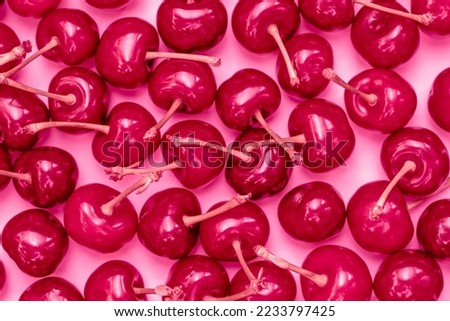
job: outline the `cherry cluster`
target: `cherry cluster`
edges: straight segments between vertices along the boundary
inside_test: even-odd
[[[66,5],[62,0],[8,0],[0,5],[1,14],[13,16],[19,21],[33,21],[35,41],[15,32],[15,26],[0,22],[0,176],[1,202],[6,204],[18,194],[27,209],[9,216],[1,227],[0,289],[13,286],[8,275],[17,267],[26,282],[19,300],[296,300],[438,300],[442,295],[446,273],[442,270],[450,256],[450,199],[428,201],[450,185],[450,161],[444,138],[428,128],[409,125],[416,114],[419,98],[413,86],[396,70],[409,63],[418,50],[422,33],[437,43],[450,34],[450,0],[411,0],[411,13],[397,1],[332,0],[240,0],[231,4],[215,0],[167,0],[148,5],[155,14],[155,25],[131,13],[139,0],[85,0],[84,11]],[[380,143],[379,163],[385,174],[360,186],[352,186],[348,203],[328,179],[340,171],[349,172],[359,137],[365,135]],[[450,131],[449,97],[450,69],[444,69],[430,85],[427,116],[441,133]],[[327,37],[349,30],[348,42],[367,68],[346,81],[335,72],[349,64],[334,51]],[[274,56],[273,71],[242,65],[239,57],[230,57],[237,67],[235,72],[224,72],[220,55],[231,42],[254,61]],[[55,72],[45,90],[38,74],[26,76],[35,84],[20,81],[39,62]],[[341,86],[345,108],[320,96],[333,85]],[[277,126],[269,119],[281,109],[290,114],[287,123]],[[221,199],[205,211],[199,196],[215,194]],[[83,280],[64,278],[64,270],[80,271]],[[168,273],[166,281],[152,271],[153,265]],[[97,263],[94,269],[87,270],[83,261],[86,257]],[[310,251],[301,259],[294,249],[304,246]],[[49,146],[53,136],[61,139],[63,146]],[[339,241],[344,234],[351,238],[349,247]],[[301,22],[307,24],[312,32],[299,32]],[[427,202],[421,216],[412,211]],[[285,252],[282,244],[274,245],[285,240],[292,246]],[[136,251],[134,261],[126,259],[128,251]],[[143,281],[146,274],[153,274],[152,284]],[[297,288],[296,273],[300,276],[301,297]],[[228,199],[219,195],[224,191],[233,191]],[[104,31],[96,22],[103,21]],[[346,185],[354,179],[348,175]]]

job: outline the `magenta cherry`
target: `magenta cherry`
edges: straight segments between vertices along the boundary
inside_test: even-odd
[[[429,14],[434,18],[429,24],[420,24],[419,27],[423,32],[430,36],[435,37],[448,37],[450,34],[450,1],[446,0],[411,0],[411,12],[418,15]]]
[[[44,0],[46,1],[38,0],[7,0],[7,3],[11,10],[17,14],[24,17],[33,17],[37,18],[42,17],[51,12],[55,10],[60,4],[62,0]]]
[[[347,27],[352,23],[354,16],[354,1],[350,0],[337,0],[331,1],[309,0],[298,0],[299,11],[305,20],[317,28],[322,30],[329,31],[343,29]]]
[[[5,286],[6,282],[6,273],[4,265],[2,261],[0,259],[0,294],[1,292]]]
[[[2,231],[2,245],[5,250],[23,272],[35,277],[42,277],[52,274],[57,268],[65,256],[67,252],[69,244],[69,238],[63,226],[55,216],[46,211],[39,209],[30,209],[18,214],[8,221]]]
[[[450,81],[450,68],[447,68],[438,74],[433,82],[429,96],[428,103],[428,110],[431,117],[438,126],[447,131],[450,131],[450,118],[449,116],[447,102],[450,97],[450,93],[448,85],[447,85]]]
[[[7,25],[1,22],[0,23],[0,72],[5,72],[17,66],[26,55],[27,53],[31,51],[31,41],[25,41],[21,43],[15,32]]]
[[[60,277],[51,276],[49,277],[43,278],[33,283],[28,287],[24,291],[19,297],[19,301],[82,301],[84,300],[83,296],[77,288],[70,282]]]
[[[94,7],[101,9],[112,9],[121,8],[128,4],[131,0],[85,0],[88,4]]]

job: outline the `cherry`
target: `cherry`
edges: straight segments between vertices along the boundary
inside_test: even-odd
[[[6,282],[6,273],[3,262],[0,259],[0,292],[2,291],[5,286]]]
[[[21,16],[28,17],[35,17],[37,18],[42,17],[51,12],[55,10],[60,4],[62,0],[7,0],[8,5],[13,12]]]
[[[353,151],[355,144],[355,136],[344,111],[335,104],[320,98],[313,98],[315,99],[306,100],[298,104],[292,112],[289,118],[288,125],[289,132],[291,136],[303,135],[303,141],[301,151],[304,167],[313,172],[325,172],[340,166],[345,166],[345,161],[349,158]]]
[[[443,199],[434,202],[427,207],[419,218],[417,225],[417,239],[426,252],[431,256],[438,259],[446,259],[450,258],[450,244],[449,240],[450,236],[450,220],[449,216],[450,210],[450,199]]]
[[[103,253],[108,253],[117,251],[133,238],[136,232],[138,223],[138,217],[133,205],[126,196],[139,188],[145,187],[158,178],[148,176],[141,179],[121,193],[112,188],[98,183],[81,186],[74,191],[67,201],[64,210],[64,225],[70,237],[76,242],[82,245]]]
[[[419,45],[420,39],[419,30],[415,21],[394,15],[390,13],[380,11],[379,9],[367,7],[368,1],[364,1],[365,7],[361,8],[356,15],[351,28],[351,40],[357,52],[371,65],[376,68],[381,68],[390,69],[406,62],[414,55]],[[372,3],[388,8],[394,9],[403,12],[408,12],[405,8],[397,2],[385,0],[377,0]],[[424,23],[428,23],[431,19],[427,16],[423,17],[421,15],[418,20],[422,19]]]
[[[279,204],[278,209],[278,219],[283,229],[292,237],[299,240],[309,242],[319,242],[327,239],[341,231],[345,223],[346,213],[344,201],[338,191],[331,185],[325,182],[317,181],[313,181],[308,183],[297,186],[284,195]]]
[[[144,20],[136,17],[128,17],[119,19],[110,24],[104,32],[100,40],[97,50],[95,59],[98,72],[107,82],[116,87],[128,89],[134,89],[147,82],[149,78],[152,60],[156,58],[188,58],[206,62],[214,66],[220,66],[220,58],[176,53],[170,53],[156,52],[159,45],[159,40],[157,31],[153,26]]]
[[[87,280],[85,285],[84,292],[85,299],[89,301],[137,301],[146,300],[145,294],[140,294],[134,289],[142,289],[144,286],[142,277],[139,272],[134,266],[127,262],[122,260],[112,260],[106,262],[93,271]]]
[[[153,194],[144,204],[141,211],[137,233],[139,239],[144,246],[154,254],[172,259],[178,259],[186,256],[191,252],[197,241],[198,235],[198,225],[186,225],[184,221],[184,217],[189,217],[201,213],[201,209],[200,204],[196,196],[190,190],[179,188],[170,188]]]
[[[322,77],[322,69],[333,67],[333,55],[332,48],[328,41],[320,35],[312,33],[304,33],[292,37],[286,44],[286,49],[291,60],[299,80],[295,85],[292,85],[288,70],[284,61],[283,55],[280,52],[277,62],[277,76],[280,86],[293,97],[298,98],[311,98],[320,94],[327,86],[329,81]]]
[[[15,32],[9,26],[4,23],[0,22],[0,72],[5,72],[9,70],[18,65],[27,53],[31,51],[31,41],[25,41],[21,43]]]
[[[299,274],[304,299],[308,301],[355,301],[370,300],[372,292],[372,278],[366,264],[358,254],[347,248],[336,245],[322,245],[310,252],[304,260],[302,267],[296,266],[285,260],[276,256],[263,247],[259,246],[255,247],[255,253],[266,260],[271,262],[284,269],[290,270]]]
[[[418,196],[425,196],[434,192],[442,185],[449,175],[449,158],[447,150],[444,144],[436,134],[426,128],[414,127],[406,127],[393,133],[387,137],[383,143],[381,151],[381,161],[384,171],[391,180],[405,165],[407,161],[414,163],[415,167],[405,174],[398,182],[397,186],[404,194]]]
[[[446,37],[450,35],[450,2],[447,0],[411,0],[411,12],[419,15],[429,13],[433,16],[433,21],[427,25],[422,24],[418,26],[423,32],[433,37]]]
[[[411,240],[414,234],[414,227],[409,213],[407,204],[400,190],[396,187],[388,188],[389,182],[385,181],[375,181],[364,185],[357,190],[349,200],[347,214],[347,221],[352,235],[356,242],[363,248],[368,251],[387,254],[393,253],[402,250]],[[389,191],[385,197],[385,190]]]
[[[64,121],[81,122],[97,124],[103,123],[108,109],[109,95],[108,89],[102,78],[96,73],[83,67],[69,67],[61,70],[54,76],[49,85],[49,91],[59,95],[74,95],[75,99],[75,103],[69,104],[57,99],[49,98],[49,109],[52,121]],[[83,129],[69,128],[60,128],[64,131],[73,132],[78,132]]]
[[[51,41],[54,36],[58,39],[58,44],[53,48],[43,54],[47,58],[53,61],[59,62],[60,61],[67,65],[77,65],[94,56],[99,40],[99,36],[98,27],[95,21],[88,14],[83,11],[76,9],[61,8],[52,11],[41,19],[37,27],[36,36],[36,41],[38,48],[42,48]]]
[[[161,145],[163,157],[168,164],[175,162],[182,162],[182,167],[173,169],[173,173],[184,187],[192,189],[198,188],[207,184],[216,178],[222,171],[225,165],[225,142],[221,133],[213,126],[206,122],[199,120],[185,120],[177,123],[171,126],[163,136]]]
[[[241,160],[237,160],[233,157],[228,157],[225,173],[227,183],[239,194],[251,194],[251,199],[257,199],[276,194],[283,190],[287,184],[292,173],[292,168],[290,160],[281,147],[276,145],[259,143],[266,141],[269,136],[265,130],[260,128],[251,128],[241,133],[231,145],[232,150],[241,151],[247,153],[248,149],[252,151],[247,155],[251,157],[251,161]]]
[[[262,287],[257,293],[246,296],[241,300],[252,301],[291,301],[295,300],[297,289],[294,278],[290,272],[284,269],[282,269],[271,263],[266,261],[258,261],[247,264],[251,272],[256,275],[261,271],[262,271],[261,275],[259,279],[261,283]],[[251,287],[244,269],[240,269],[231,280],[230,295],[242,293]]]
[[[4,249],[17,265],[23,272],[35,277],[41,277],[49,275],[53,273],[61,262],[68,250],[69,240],[68,236],[62,225],[56,217],[48,212],[40,209],[31,209],[22,212],[16,215],[7,222],[2,231],[2,245]]]
[[[33,94],[27,93],[15,88],[4,85],[0,85],[0,129],[3,139],[3,143],[8,149],[13,150],[24,151],[34,146],[40,140],[40,135],[35,133],[27,133],[20,130],[25,126],[32,123],[49,121],[49,114],[47,108],[43,102]]]
[[[82,295],[76,287],[71,283],[63,278],[51,276],[39,280],[31,284],[20,296],[19,301],[83,301],[84,299]]]
[[[353,3],[356,1],[348,0],[335,0],[331,1],[311,0],[298,0],[299,11],[305,20],[317,28],[322,30],[329,31],[343,29],[347,27],[352,23],[354,15]]]
[[[207,109],[214,103],[216,92],[216,83],[214,75],[211,69],[207,64],[195,61],[182,59],[166,59],[159,64],[153,71],[150,77],[148,89],[150,97],[155,105],[163,109],[167,110],[167,114],[154,126],[150,129],[145,137],[150,139],[156,135],[158,130],[166,123],[175,112],[194,113],[200,113]]]
[[[201,222],[200,227],[200,240],[204,250],[209,256],[218,260],[229,261],[237,261],[250,260],[256,257],[252,247],[258,244],[263,245],[267,242],[269,234],[270,228],[268,220],[263,210],[255,203],[247,201],[224,212],[220,215],[213,217]],[[219,207],[225,203],[221,202],[211,207],[210,211]]]
[[[9,153],[7,149],[4,145],[0,143],[0,171],[12,171],[12,167],[11,158]],[[9,177],[0,175],[0,190],[4,189],[9,183],[10,179]]]
[[[111,9],[120,8],[126,5],[131,1],[129,0],[85,0],[88,4],[94,7],[101,9]]]
[[[435,260],[419,250],[404,250],[391,255],[384,260],[379,267],[374,278],[374,293],[379,300],[400,301],[398,300],[409,301],[429,301],[438,299],[443,289],[443,278],[441,269],[439,265]]]
[[[391,133],[406,126],[412,117],[416,109],[417,103],[417,96],[412,86],[397,73],[395,71],[383,69],[369,69],[362,72],[355,76],[347,83],[337,76],[333,70],[326,68],[323,72],[324,77],[332,81],[345,88],[345,103],[348,116],[354,123],[363,128],[378,131],[385,134]]]
[[[0,174],[9,177],[14,178],[14,185],[19,195],[26,200],[37,207],[49,208],[66,201],[75,189],[78,177],[78,167],[73,156],[64,150],[56,147],[46,147],[36,147],[21,154],[16,160],[12,171],[6,171],[0,170]]]
[[[450,119],[449,114],[447,111],[447,107],[446,102],[450,96],[450,92],[448,89],[448,84],[450,80],[450,68],[448,68],[439,73],[439,74],[435,79],[432,86],[429,96],[428,103],[428,110],[431,117],[438,126],[447,131],[450,131]]]
[[[220,1],[212,0],[168,0],[161,3],[158,9],[156,20],[158,30],[162,40],[166,46],[177,52],[188,52],[208,50],[214,47],[222,40],[227,29],[228,19],[226,8]]]
[[[224,267],[217,261],[209,257],[201,255],[190,255],[175,262],[170,269],[167,279],[166,284],[172,290],[170,294],[163,297],[164,300],[193,301],[199,301],[208,298],[219,298],[224,296],[228,293],[229,285],[229,277]]]

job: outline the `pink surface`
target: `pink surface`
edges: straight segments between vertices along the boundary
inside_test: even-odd
[[[265,210],[271,225],[271,233],[267,246],[272,251],[296,264],[301,264],[305,256],[319,244],[307,244],[290,238],[281,228],[277,218],[277,207],[281,198],[287,191],[300,184],[315,180],[327,181],[338,189],[347,203],[353,192],[363,184],[373,180],[386,179],[379,160],[380,148],[385,136],[362,129],[352,123],[356,136],[356,147],[346,167],[342,167],[323,174],[314,174],[302,168],[295,168],[287,188],[278,195],[257,201]],[[151,287],[164,283],[169,269],[174,261],[156,256],[146,250],[136,238],[119,251],[111,254],[101,254],[83,247],[72,241],[66,257],[54,275],[66,278],[83,291],[85,281],[93,270],[107,260],[116,259],[126,260],[136,266],[143,276],[146,286]],[[421,45],[414,57],[407,63],[395,69],[415,87],[418,98],[417,110],[409,125],[428,127],[440,136],[449,149],[450,145],[449,134],[438,128],[430,118],[427,109],[427,99],[432,82],[438,73],[449,66],[447,54],[450,50],[450,39],[433,39],[421,33]],[[110,181],[93,157],[91,151],[91,142],[94,132],[75,137],[56,130],[50,130],[41,144],[62,147],[71,153],[76,159],[80,168],[79,186],[90,183],[99,182],[123,191],[137,177],[129,177],[117,183]],[[258,55],[248,52],[236,42],[229,24],[226,36],[219,46],[208,53],[222,58],[222,66],[214,69],[218,85],[241,68],[250,67],[257,68],[275,78],[275,66],[277,53]],[[302,20],[298,33],[316,32],[328,39],[334,49],[335,69],[344,79],[349,79],[358,73],[370,67],[355,51],[350,41],[349,28],[340,32],[326,33],[316,30]],[[119,18],[129,16],[141,17],[155,25],[156,12],[161,0],[135,0],[122,10],[104,11],[90,7],[85,1],[63,0],[61,7],[79,8],[89,13],[98,24],[101,34],[110,23]],[[40,57],[19,74],[17,79],[29,85],[46,90],[51,79],[63,66]],[[1,247],[0,258],[4,262],[7,274],[7,284],[0,296],[1,300],[17,300],[24,289],[37,279],[21,272]],[[204,211],[217,202],[229,199],[236,193],[225,183],[225,179],[223,175],[208,186],[195,191]],[[38,20],[31,18],[23,18],[15,15],[4,4],[0,10],[0,19],[14,29],[21,40],[31,39],[35,51],[35,32]],[[20,198],[11,183],[0,195],[0,229],[12,216],[32,206]],[[111,88],[111,107],[120,102],[130,100],[146,106],[157,119],[163,117],[163,111],[153,105],[148,96],[147,89],[143,87],[133,91],[123,91]],[[346,225],[341,234],[323,243],[344,245],[354,250],[364,258],[374,276],[383,256],[369,253],[360,248],[352,238]],[[287,119],[297,102],[283,93],[281,107],[269,122],[281,136],[287,136]],[[166,173],[158,183],[153,185],[143,194],[129,196],[139,213],[143,204],[153,192],[181,185],[171,173]],[[222,124],[213,108],[197,117],[215,125],[229,143],[238,133],[230,130]],[[343,89],[331,84],[321,96],[343,106]],[[441,299],[450,301],[450,267],[448,263],[440,262],[445,278],[445,284]],[[450,191],[445,191],[410,212],[415,223],[426,205],[435,199],[450,197]],[[176,114],[166,126],[165,130],[173,123],[192,117],[188,115]],[[230,279],[238,268],[238,263],[227,263]],[[232,10],[237,0],[225,0],[230,19]],[[52,209],[53,213],[62,221],[62,209]],[[303,300],[297,276],[297,300]],[[418,244],[415,236],[407,248],[417,248]],[[402,4],[409,9],[409,1],[401,0]],[[203,253],[199,244],[193,252]],[[94,69],[92,60],[85,65]],[[160,50],[168,50],[161,43]],[[159,300],[158,296],[148,299]],[[161,157],[159,150],[156,157]]]

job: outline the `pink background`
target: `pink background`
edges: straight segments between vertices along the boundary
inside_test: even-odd
[[[365,183],[373,180],[386,179],[379,160],[381,144],[385,136],[362,129],[352,124],[357,138],[354,152],[346,166],[324,174],[314,174],[302,168],[296,168],[286,189],[280,194],[257,202],[265,211],[271,223],[271,233],[267,246],[272,251],[296,264],[301,264],[305,256],[319,244],[308,244],[290,238],[281,228],[277,218],[277,207],[281,198],[287,191],[300,184],[315,180],[327,181],[339,190],[346,203],[356,189]],[[158,257],[147,251],[136,238],[119,251],[111,254],[98,254],[71,241],[67,255],[54,274],[68,279],[83,292],[85,281],[94,269],[107,260],[120,259],[129,261],[141,272],[146,286],[151,287],[164,283],[169,269],[174,261]],[[396,70],[413,85],[418,96],[417,110],[409,125],[424,126],[437,133],[450,149],[449,134],[438,128],[430,118],[427,109],[427,99],[432,82],[439,72],[449,67],[447,54],[450,50],[450,39],[433,39],[421,33],[421,45],[414,57]],[[95,182],[104,183],[122,191],[137,178],[129,177],[118,183],[110,181],[93,157],[90,148],[93,133],[76,136],[67,135],[57,130],[49,130],[47,138],[40,144],[61,147],[72,153],[80,168],[79,186]],[[222,66],[214,69],[218,85],[241,68],[248,67],[257,68],[275,78],[275,64],[278,52],[259,56],[248,52],[236,43],[230,25],[222,42],[208,53],[222,58]],[[345,80],[370,67],[354,50],[349,37],[350,28],[339,32],[325,33],[317,30],[303,21],[298,33],[317,32],[326,38],[333,46],[336,70]],[[133,16],[144,18],[155,26],[156,11],[162,0],[134,0],[126,7],[120,10],[104,11],[90,7],[83,1],[63,0],[61,6],[81,9],[89,13],[99,25],[100,33],[112,22],[120,17]],[[64,66],[40,57],[19,74],[17,79],[32,86],[47,90],[51,78]],[[36,279],[21,272],[1,247],[0,258],[4,262],[7,273],[7,284],[0,296],[1,300],[17,300],[22,292]],[[33,43],[33,50],[36,50],[35,33],[38,19],[18,17],[4,5],[0,9],[0,19],[14,29],[21,40],[30,39]],[[226,184],[223,174],[210,185],[195,191],[204,211],[217,202],[229,199],[236,193]],[[11,183],[0,195],[0,230],[9,219],[21,211],[31,208],[30,204],[20,199]],[[148,96],[147,91],[144,87],[133,91],[123,91],[111,88],[111,107],[120,102],[130,100],[146,106],[157,119],[163,117],[163,111],[153,105]],[[360,248],[352,238],[346,225],[341,234],[323,243],[344,245],[354,250],[364,258],[374,276],[383,256],[369,253]],[[281,107],[269,122],[282,137],[287,135],[287,119],[297,102],[283,93]],[[173,186],[182,186],[171,173],[166,173],[158,183],[153,185],[143,195],[131,195],[130,199],[139,213],[143,204],[152,193]],[[213,107],[198,117],[215,125],[223,134],[228,143],[238,134],[223,126]],[[343,106],[343,89],[331,84],[321,96]],[[410,212],[415,223],[426,206],[433,200],[450,196],[450,191],[446,191]],[[447,284],[450,280],[450,267],[448,263],[440,262]],[[181,120],[188,119],[188,115],[176,114],[165,127]],[[450,300],[450,285],[446,284],[441,296],[442,300]],[[221,1],[228,7],[229,19],[237,0]],[[227,263],[230,279],[238,268],[237,263]],[[62,221],[62,209],[52,209],[53,213]],[[303,300],[297,276],[297,300]],[[417,248],[418,244],[415,237],[407,248]],[[198,245],[193,252],[202,253],[202,247]],[[401,0],[402,4],[409,9],[409,1]],[[92,59],[85,66],[94,68]],[[168,50],[162,43],[159,50]],[[159,297],[149,297],[150,300],[159,300]]]

